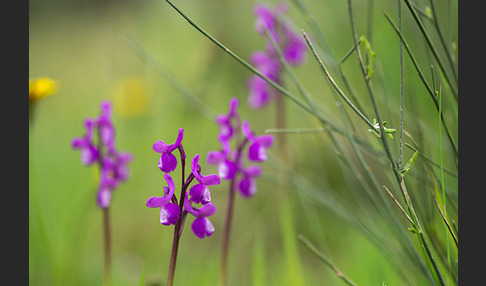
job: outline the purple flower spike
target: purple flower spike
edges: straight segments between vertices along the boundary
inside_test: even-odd
[[[193,232],[197,237],[201,239],[207,236],[211,236],[214,231],[214,227],[210,221],[207,217],[212,216],[216,212],[216,208],[213,203],[209,203],[205,205],[200,208],[196,208],[191,206],[192,198],[189,200],[185,199],[184,204],[184,210],[191,214],[195,216],[196,218],[192,224],[191,228]],[[187,192],[186,197],[187,199]]]
[[[280,83],[282,78],[282,66],[276,49],[273,44],[267,37],[265,30],[268,30],[269,35],[282,52],[284,59],[291,65],[300,65],[305,59],[307,46],[303,38],[283,16],[287,12],[288,8],[287,4],[281,3],[274,7],[270,7],[259,3],[254,6],[254,13],[256,17],[255,28],[258,33],[265,37],[266,41],[265,51],[257,51],[251,54],[250,61],[263,75],[275,82]],[[269,104],[275,96],[276,90],[260,77],[254,75],[248,79],[248,86],[249,92],[248,103],[252,108],[257,109],[263,108]]]
[[[109,207],[113,191],[117,188],[120,181],[127,181],[129,174],[128,164],[133,158],[131,154],[127,152],[119,152],[115,147],[115,129],[111,120],[112,112],[111,103],[108,101],[104,101],[100,104],[101,114],[95,119],[87,118],[84,122],[86,132],[83,137],[75,137],[71,142],[71,148],[81,151],[81,160],[84,165],[90,165],[97,162],[101,165],[100,176],[101,177],[96,196],[97,205],[102,208],[107,208]]]
[[[146,202],[146,206],[152,208],[160,208],[160,213],[159,215],[161,224],[166,225],[176,224],[180,216],[180,211],[179,206],[175,204],[170,202],[174,194],[175,189],[175,185],[173,180],[167,172],[164,177],[169,187],[164,187],[164,197],[152,197]]]
[[[156,141],[153,145],[153,150],[158,153],[161,153],[161,157],[160,157],[158,165],[159,169],[165,173],[169,173],[173,171],[177,166],[177,158],[171,153],[179,147],[182,141],[183,137],[183,128],[179,129],[177,138],[174,144],[167,144],[161,140]]]

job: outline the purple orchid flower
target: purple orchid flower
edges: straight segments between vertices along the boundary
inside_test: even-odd
[[[254,6],[254,13],[256,17],[256,21],[255,28],[262,36],[266,37],[265,29],[269,31],[269,36],[272,38],[282,51],[284,59],[291,65],[295,66],[301,64],[305,60],[306,52],[306,45],[303,39],[292,26],[290,22],[286,21],[282,16],[288,11],[288,5],[281,3],[273,8],[259,3]],[[282,66],[276,50],[270,41],[266,39],[266,46],[264,51],[257,51],[251,54],[250,61],[264,76],[275,82],[280,83],[282,75]],[[248,79],[247,85],[249,90],[248,104],[253,108],[258,109],[267,106],[275,97],[276,90],[272,87],[264,80],[256,75],[254,75]]]
[[[129,174],[128,163],[130,163],[133,159],[133,157],[131,153],[127,152],[120,152],[115,155],[115,164],[113,172],[114,172],[114,178],[118,181],[124,181],[128,180]]]
[[[101,103],[101,114],[98,119],[96,123],[97,124],[100,135],[101,142],[108,148],[108,152],[114,152],[114,146],[115,130],[111,118],[112,113],[110,101],[105,101]]]
[[[257,190],[256,185],[255,178],[259,177],[260,176],[262,172],[260,167],[256,166],[249,166],[248,168],[244,169],[241,170],[242,174],[243,174],[242,178],[239,182],[238,185],[238,189],[237,189],[241,195],[245,198],[249,198],[255,195]]]
[[[133,158],[131,154],[127,152],[118,152],[115,147],[115,130],[111,118],[112,113],[111,108],[111,103],[108,101],[103,101],[100,106],[101,108],[101,113],[99,117],[95,119],[85,119],[84,123],[86,130],[84,137],[77,137],[72,140],[71,145],[73,149],[81,151],[81,160],[84,165],[90,165],[96,162],[100,164],[101,168],[100,172],[100,181],[96,197],[97,205],[102,208],[107,208],[110,204],[112,193],[118,186],[118,182],[127,180],[129,175],[128,164]],[[98,136],[94,136],[96,131]]]
[[[158,153],[161,153],[161,157],[160,157],[158,165],[159,169],[166,173],[172,172],[177,166],[177,158],[171,153],[179,147],[181,143],[183,138],[183,134],[184,130],[181,128],[179,130],[177,138],[174,144],[167,144],[161,140],[156,141],[153,145],[153,150]]]
[[[220,184],[221,182],[219,176],[214,174],[209,175],[205,176],[200,173],[201,168],[199,164],[199,154],[196,154],[193,159],[191,167],[192,173],[196,179],[199,183],[191,187],[189,192],[191,196],[192,201],[196,203],[200,203],[204,205],[209,203],[211,199],[211,195],[208,186]]]
[[[148,199],[145,206],[152,208],[160,208],[160,213],[159,215],[160,219],[160,223],[167,226],[173,224],[175,225],[179,219],[180,215],[180,210],[178,205],[174,203],[170,202],[171,201],[175,191],[175,185],[173,180],[170,175],[171,174],[165,173],[164,177],[169,187],[164,187],[164,194],[162,197],[158,197],[154,196]]]
[[[230,180],[234,178],[236,174],[238,166],[232,161],[229,158],[231,150],[230,148],[229,141],[221,141],[223,148],[218,151],[212,151],[208,152],[207,158],[207,162],[212,165],[218,165],[218,175],[223,179]]]
[[[76,150],[81,150],[81,160],[84,165],[90,165],[98,161],[99,156],[99,152],[97,148],[92,144],[93,133],[94,127],[94,123],[92,119],[85,119],[84,123],[86,130],[85,136],[81,137],[77,137],[73,139],[71,143],[71,147]]]
[[[191,223],[191,228],[193,232],[197,237],[201,239],[207,236],[211,236],[215,229],[208,217],[213,215],[216,212],[216,208],[213,203],[208,203],[199,208],[194,207],[190,205],[193,201],[192,198],[184,201],[184,210],[189,213],[196,217],[192,224]],[[186,199],[188,196],[186,192]]]
[[[268,134],[259,136],[254,136],[250,128],[248,121],[245,121],[242,126],[242,131],[246,138],[250,141],[250,145],[248,149],[248,157],[250,161],[261,162],[265,161],[267,158],[266,149],[272,146],[273,142],[273,136]]]

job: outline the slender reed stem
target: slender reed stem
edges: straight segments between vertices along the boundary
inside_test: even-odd
[[[432,53],[438,64],[440,69],[444,75],[444,77],[450,88],[457,102],[458,98],[458,93],[452,85],[451,81],[447,73],[446,72],[441,60],[435,47],[432,42],[432,41],[425,28],[417,13],[411,3],[410,0],[404,0],[412,15],[414,19],[418,25]],[[457,86],[457,79],[456,74],[453,69],[453,73],[456,86]]]
[[[110,222],[109,207],[107,207],[103,209],[103,221],[104,243],[104,281],[103,286],[107,286],[111,285],[111,237]]]
[[[401,38],[399,41],[399,50],[400,84],[400,107],[399,140],[399,151],[398,166],[400,169],[402,165],[403,155],[403,118],[404,100],[404,96],[403,73],[403,44]],[[401,0],[397,0],[398,12],[398,27],[401,34],[402,31],[402,27],[401,4]]]
[[[394,24],[388,15],[385,12],[385,16],[394,29],[398,35],[405,48],[408,53],[413,65],[416,69],[419,76],[427,90],[433,101],[435,105],[437,110],[439,110],[439,104],[438,99],[435,93],[430,86],[424,76],[409,47],[409,46],[403,37],[403,35],[399,30]],[[452,138],[452,136],[446,123],[445,119],[442,113],[442,119],[441,121],[450,142],[453,148],[455,156],[457,162],[458,152],[457,147]]]
[[[306,237],[299,233],[298,238],[300,240],[313,252],[327,265],[335,272],[337,276],[347,283],[347,284],[351,286],[355,286],[356,284],[340,271],[334,264],[330,262],[330,260],[326,257],[319,251],[316,248]]]
[[[170,261],[169,270],[167,281],[166,285],[169,286],[173,285],[174,278],[178,251],[180,238],[182,233],[182,229],[184,220],[184,215],[185,215],[183,210],[186,190],[189,184],[192,180],[194,176],[190,176],[185,182],[185,159],[186,157],[182,143],[178,148],[180,154],[182,169],[181,173],[182,175],[182,183],[179,203],[180,213],[181,214],[179,219],[176,223],[174,230],[173,241]]]

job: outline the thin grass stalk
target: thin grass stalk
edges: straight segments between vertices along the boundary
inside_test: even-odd
[[[458,241],[457,237],[452,228],[451,225],[447,219],[433,191],[430,189],[431,194],[435,205],[438,210],[440,215],[450,234],[453,239],[457,249],[458,246]],[[433,181],[434,183],[435,185],[435,181]]]
[[[323,32],[314,17],[311,13],[307,6],[306,6],[302,0],[290,0],[295,4],[299,10],[304,16],[311,30],[316,37],[316,40],[321,47],[325,50],[328,55],[329,53],[329,58],[333,67],[336,67],[336,61],[329,44],[326,39]]]
[[[447,72],[446,72],[441,60],[438,55],[438,53],[429,36],[422,22],[418,16],[417,13],[411,3],[410,0],[404,0],[414,19],[423,35],[426,40],[427,43],[443,74],[453,94],[457,102],[458,98],[458,92],[457,92],[452,84]],[[458,81],[457,83],[457,79],[455,76],[455,87],[457,87]]]
[[[403,70],[403,49],[402,45],[403,45],[401,38],[399,41],[399,64],[400,70],[399,68],[400,74],[400,117],[399,122],[400,120],[399,127],[399,151],[398,166],[400,169],[402,165],[403,155],[403,121],[404,99],[404,84],[403,77],[404,79]],[[401,34],[402,32],[402,27],[401,4],[401,0],[397,0],[398,20],[398,28]]]
[[[354,93],[345,76],[342,69],[342,65],[349,57],[357,47],[353,46],[343,57],[339,62],[339,64],[338,69],[340,78],[344,85],[347,90],[350,97],[353,101],[359,110],[367,117],[368,117],[363,106],[359,100]],[[361,42],[361,38],[358,42],[358,47]]]
[[[437,110],[439,109],[439,105],[438,100],[434,92],[428,83],[418,65],[407,43],[402,34],[389,17],[385,12],[385,16],[396,32],[400,38],[413,64],[417,71],[419,76],[427,90],[433,101],[435,105]],[[442,114],[442,123],[447,135],[450,142],[453,148],[456,159],[457,160],[458,155],[458,151],[448,127]]]
[[[381,131],[382,136],[380,137],[396,178],[397,182],[399,185],[405,200],[411,216],[417,228],[418,235],[421,245],[424,249],[428,258],[433,267],[438,280],[441,285],[445,285],[439,268],[431,251],[421,227],[406,188],[404,179],[403,179],[391,153],[385,133],[380,114],[371,84],[366,75],[366,71],[362,59],[360,49],[356,49],[356,52],[359,64],[368,92],[370,96]],[[347,0],[348,12],[350,17],[352,32],[355,44],[357,47],[357,39],[358,41],[352,9],[351,0]]]
[[[440,40],[444,50],[446,54],[446,57],[448,61],[452,71],[455,78],[456,83],[456,85],[458,81],[457,76],[457,72],[456,67],[452,58],[452,54],[450,50],[450,47],[446,44],[442,29],[438,21],[438,16],[435,8],[434,1],[435,0],[430,0],[431,7],[433,18],[434,27],[436,28]]]
[[[301,31],[310,49],[317,61],[321,69],[334,88],[345,102],[346,102],[357,115],[372,129],[378,132],[376,128],[368,118],[364,116],[362,112],[350,101],[344,93],[339,87],[329,73],[327,69],[318,55],[314,47],[311,43],[306,33],[302,30]],[[354,45],[357,46],[357,43]],[[385,134],[384,131],[383,134]]]
[[[394,202],[399,208],[400,210],[413,227],[415,227],[415,223],[413,221],[406,212],[403,208],[399,202],[393,195],[385,185],[382,185],[383,189],[385,190],[388,195]]]
[[[318,250],[317,249],[305,236],[299,233],[298,238],[298,239],[302,241],[313,253],[317,255],[317,257],[327,265],[335,272],[337,276],[349,285],[351,286],[355,286],[358,284],[356,284],[338,269],[326,256]]]

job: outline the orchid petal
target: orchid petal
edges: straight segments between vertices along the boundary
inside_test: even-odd
[[[161,207],[159,216],[160,218],[160,223],[164,225],[167,225],[176,224],[179,219],[180,215],[180,211],[179,206],[173,203],[168,203],[168,204],[162,207]]]

